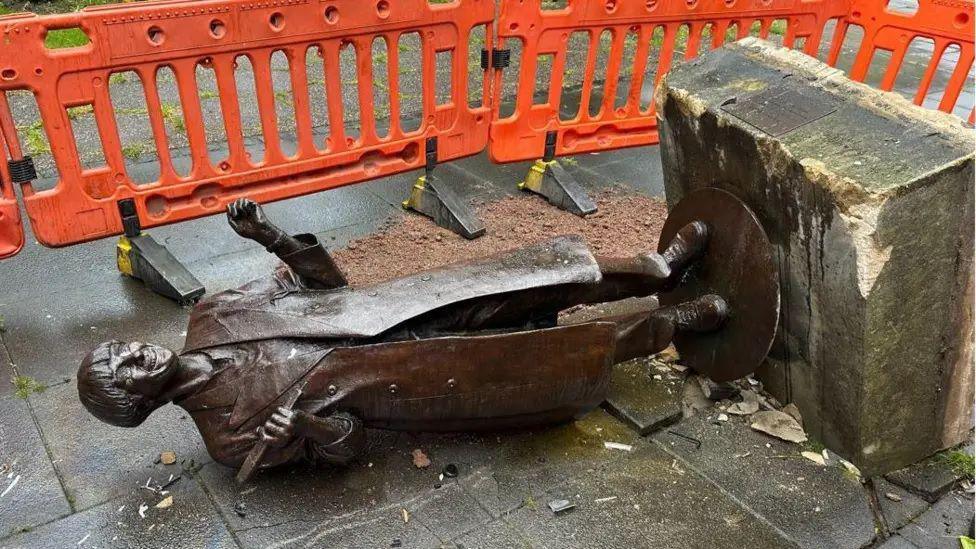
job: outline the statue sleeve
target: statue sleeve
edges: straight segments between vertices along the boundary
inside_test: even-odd
[[[366,444],[365,430],[361,421],[351,414],[340,412],[329,416],[333,420],[346,424],[346,433],[340,438],[329,443],[325,444],[310,438],[306,439],[306,455],[309,461],[334,465],[346,465],[364,452]]]
[[[293,237],[302,245],[296,250],[278,256],[286,264],[297,277],[304,287],[312,289],[331,289],[348,285],[345,277],[325,248],[313,234],[300,234]]]

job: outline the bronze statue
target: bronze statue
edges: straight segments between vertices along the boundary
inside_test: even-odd
[[[572,306],[654,294],[686,285],[681,275],[703,256],[716,231],[705,222],[692,220],[675,230],[660,251],[622,260],[594,257],[579,237],[562,237],[490,258],[466,262],[360,288],[351,288],[323,246],[311,235],[289,236],[268,221],[259,205],[243,198],[228,206],[228,222],[240,235],[259,242],[284,262],[272,276],[208,297],[192,310],[184,349],[179,354],[155,345],[114,341],[101,344],[84,358],[77,375],[80,400],[99,419],[116,426],[135,427],[157,408],[171,402],[190,412],[213,459],[225,465],[244,468],[238,480],[246,479],[253,470],[299,460],[343,464],[363,452],[366,427],[418,431],[454,431],[510,428],[568,421],[594,408],[606,397],[612,363],[661,351],[680,333],[708,334],[737,318],[724,297],[711,292],[648,312],[561,325],[557,321],[558,313]]]

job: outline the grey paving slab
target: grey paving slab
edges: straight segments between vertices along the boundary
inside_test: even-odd
[[[803,547],[863,547],[875,537],[874,521],[865,490],[858,481],[846,475],[840,468],[820,466],[800,455],[801,447],[751,430],[744,419],[732,417],[727,421],[715,421],[715,416],[700,415],[682,421],[668,429],[700,441],[701,448],[668,432],[660,432],[652,436],[658,445],[707,478],[737,499],[743,505],[789,536],[792,541]]]
[[[902,537],[898,535],[894,535],[877,546],[877,549],[917,549],[917,546]]]
[[[574,423],[535,431],[492,434],[416,434],[369,431],[369,449],[358,463],[342,468],[297,467],[261,474],[242,490],[233,481],[234,471],[216,464],[208,464],[198,474],[245,545],[262,545],[276,539],[302,539],[303,543],[325,531],[342,531],[350,520],[374,520],[374,510],[407,509],[414,521],[442,540],[461,536],[573,475],[603,463],[622,458],[622,452],[604,449],[603,440],[637,443],[637,435],[600,409]],[[412,450],[422,448],[433,464],[421,470],[412,464]],[[458,479],[440,479],[440,472],[449,464],[455,465],[460,472]],[[241,518],[232,511],[238,502],[245,502],[247,515]]]
[[[439,489],[435,489],[413,501],[405,507],[408,511],[409,515],[419,521],[442,540],[448,540],[483,526],[490,522],[492,518],[472,497],[464,493],[459,484],[449,481]]]
[[[63,480],[69,498],[78,510],[102,503],[112,498],[138,490],[150,477],[158,481],[181,471],[181,463],[168,466],[155,463],[162,451],[174,451],[183,465],[190,466],[190,460],[197,464],[209,462],[209,458],[192,420],[180,409],[174,406],[166,406],[155,412],[137,429],[118,428],[103,423],[87,413],[78,400],[75,385],[71,383],[58,386],[29,397],[54,466]]]
[[[70,513],[71,509],[32,418],[26,401],[13,396],[0,397],[0,480],[0,537],[16,531],[30,528]]]
[[[881,478],[872,480],[879,504],[890,531],[895,531],[908,523],[923,512],[929,507],[929,503],[908,491]]]
[[[624,459],[583,472],[505,517],[508,523],[524,532],[533,546],[564,549],[573,548],[589,549],[631,547],[654,548],[703,548],[726,547],[766,549],[794,546],[770,526],[739,505],[706,480],[677,462],[675,458],[657,447],[642,442]],[[556,516],[546,505],[551,499],[569,499],[577,508]]]
[[[921,549],[957,549],[959,545],[958,536],[969,535],[974,516],[973,497],[957,492],[951,492],[938,501],[928,510],[898,532],[899,535]]]
[[[549,488],[573,476],[602,465],[622,459],[627,452],[605,448],[604,442],[615,442],[632,445],[640,441],[635,432],[602,410],[596,410],[574,423],[538,431],[522,433],[508,437],[488,437],[480,440],[492,450],[485,457],[479,457],[471,466],[472,474],[460,480],[465,492],[473,496],[493,516],[499,516],[522,505],[527,501],[537,497]]]
[[[498,519],[479,527],[450,542],[459,549],[531,549],[535,546],[523,534],[500,519]]]
[[[14,378],[16,374],[10,357],[3,339],[5,328],[0,331],[0,398],[13,394],[15,390],[13,384]],[[0,308],[0,317],[2,317],[3,308]],[[3,320],[4,324],[6,320],[4,316]]]
[[[238,547],[203,491],[193,478],[186,476],[168,489],[174,501],[170,507],[161,510],[155,506],[166,497],[133,487],[131,491],[113,500],[59,520],[48,523],[24,533],[0,540],[0,548],[9,549],[117,548],[132,549],[138,548],[193,547],[218,549]],[[138,512],[144,504],[144,519]]]
[[[885,475],[886,479],[915,493],[930,502],[934,502],[947,493],[958,480],[962,479],[963,475],[956,470],[945,460],[939,454],[925,460]]]
[[[612,414],[629,424],[642,435],[646,435],[656,430],[676,422],[682,415],[682,388],[686,375],[645,357],[614,366],[609,394],[604,407]]]

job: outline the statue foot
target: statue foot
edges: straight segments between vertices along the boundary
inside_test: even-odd
[[[661,309],[660,312],[669,316],[675,326],[676,330],[695,332],[711,332],[719,329],[729,316],[730,310],[726,301],[721,296],[710,294],[698,298],[692,301]]]
[[[693,221],[680,229],[661,255],[674,273],[679,273],[691,262],[703,254],[709,238],[709,229],[706,223],[699,221]]]

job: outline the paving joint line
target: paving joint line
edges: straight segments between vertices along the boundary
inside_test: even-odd
[[[713,486],[722,494],[735,504],[762,523],[770,527],[782,539],[798,549],[802,549],[802,545],[791,536],[763,516],[700,470],[693,464],[679,455],[670,450],[665,444],[654,438],[651,442],[673,458],[685,465],[688,469]]]
[[[32,422],[38,434],[50,465],[57,479],[62,490],[62,494],[68,504],[71,511],[69,515],[77,512],[74,499],[69,493],[63,477],[54,462],[53,456],[46,437],[42,429],[31,404],[29,398],[24,399]],[[15,377],[20,377],[20,372],[13,360],[13,356],[6,342],[5,332],[0,331],[0,344],[5,352],[9,362],[9,366]]]

